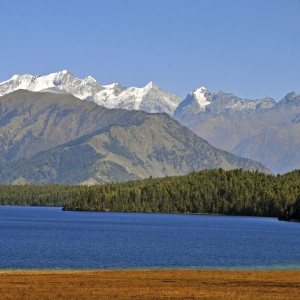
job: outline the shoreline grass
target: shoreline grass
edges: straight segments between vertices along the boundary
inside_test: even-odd
[[[167,270],[163,270],[0,270],[0,295],[1,299],[97,299],[298,299],[300,294],[300,270],[194,270]]]

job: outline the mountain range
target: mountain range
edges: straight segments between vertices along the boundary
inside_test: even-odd
[[[300,112],[300,96],[292,92],[278,102],[271,98],[265,98],[256,100],[242,99],[232,94],[223,92],[211,93],[206,88],[201,87],[189,93],[185,99],[164,91],[152,82],[141,88],[131,87],[127,88],[118,83],[103,86],[99,84],[90,76],[84,79],[75,78],[69,71],[63,71],[43,76],[21,75],[15,75],[10,79],[0,84],[0,95],[7,95],[14,91],[22,89],[34,92],[45,92],[55,94],[72,95],[86,102],[93,102],[101,106],[112,109],[138,110],[153,113],[166,113],[214,146],[252,160],[258,161],[265,165],[274,173],[283,173],[300,167],[300,130],[299,126]]]
[[[255,160],[260,162],[267,166],[274,173],[285,173],[294,169],[300,169],[300,96],[293,92],[289,93],[281,100],[277,103],[274,99],[270,98],[255,100],[242,99],[232,94],[223,92],[215,93],[210,93],[206,88],[201,88],[189,94],[184,101],[182,101],[174,112],[174,116],[177,120],[216,147],[229,151],[237,155]]]
[[[136,110],[114,109],[108,109],[91,102],[81,100],[69,94],[46,92],[34,92],[23,90],[18,90],[0,97],[0,183],[49,183],[90,184],[144,178],[151,176],[157,177],[186,174],[196,170],[211,168],[222,168],[226,170],[236,168],[240,168],[270,172],[262,164],[246,159],[238,157],[228,152],[214,148],[207,142],[166,114],[152,114]]]
[[[118,83],[103,86],[99,84],[90,76],[84,79],[75,78],[70,72],[64,70],[59,72],[43,76],[35,76],[27,74],[23,75],[15,75],[10,79],[4,82],[0,83],[0,96],[4,95],[16,90],[23,89],[31,91],[71,94],[82,100],[92,101],[107,108],[121,108],[131,110],[140,110],[152,113],[161,113],[165,112],[172,116],[178,104],[182,101],[180,97],[164,91],[160,89],[152,82],[148,83],[145,87],[141,88],[131,87],[127,88]]]

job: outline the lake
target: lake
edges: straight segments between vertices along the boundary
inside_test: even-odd
[[[120,269],[187,268],[218,269],[300,269],[300,223],[281,222],[274,218],[243,217],[196,215],[164,214],[68,212],[63,211],[59,208],[37,207],[18,207],[0,206],[0,268],[13,269]]]

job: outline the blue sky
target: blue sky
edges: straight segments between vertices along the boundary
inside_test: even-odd
[[[300,0],[109,0],[59,0],[1,0],[0,35],[0,81],[6,80],[15,74],[43,75],[65,69],[69,70],[77,77],[81,78],[91,75],[101,84],[118,82],[125,86],[133,86],[142,87],[152,80],[163,89],[182,96],[203,85],[212,92],[224,91],[233,93],[241,97],[253,99],[269,96],[278,101],[291,91],[300,92]]]

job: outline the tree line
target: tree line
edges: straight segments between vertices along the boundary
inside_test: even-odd
[[[4,205],[33,206],[62,206],[69,200],[76,196],[80,188],[79,186],[63,185],[56,184],[36,185],[0,185],[0,205]]]
[[[187,175],[161,178],[151,178],[142,180],[81,187],[76,195],[64,205],[63,210],[130,212],[175,213],[221,214],[230,215],[265,216],[276,217],[283,220],[299,220],[300,217],[294,207],[299,201],[299,212],[300,210],[300,169],[281,175],[270,175],[256,171],[246,171],[239,169],[228,171],[221,169],[194,172]]]
[[[300,169],[281,175],[270,175],[256,171],[246,171],[239,169],[228,171],[221,169],[194,172],[187,175],[159,178],[151,178],[132,181],[89,186],[79,186],[52,184],[40,185],[0,185],[0,205],[12,205],[63,206],[63,210],[92,211],[170,213],[223,214],[230,215],[264,216],[277,217],[281,220],[289,220],[300,221]]]

